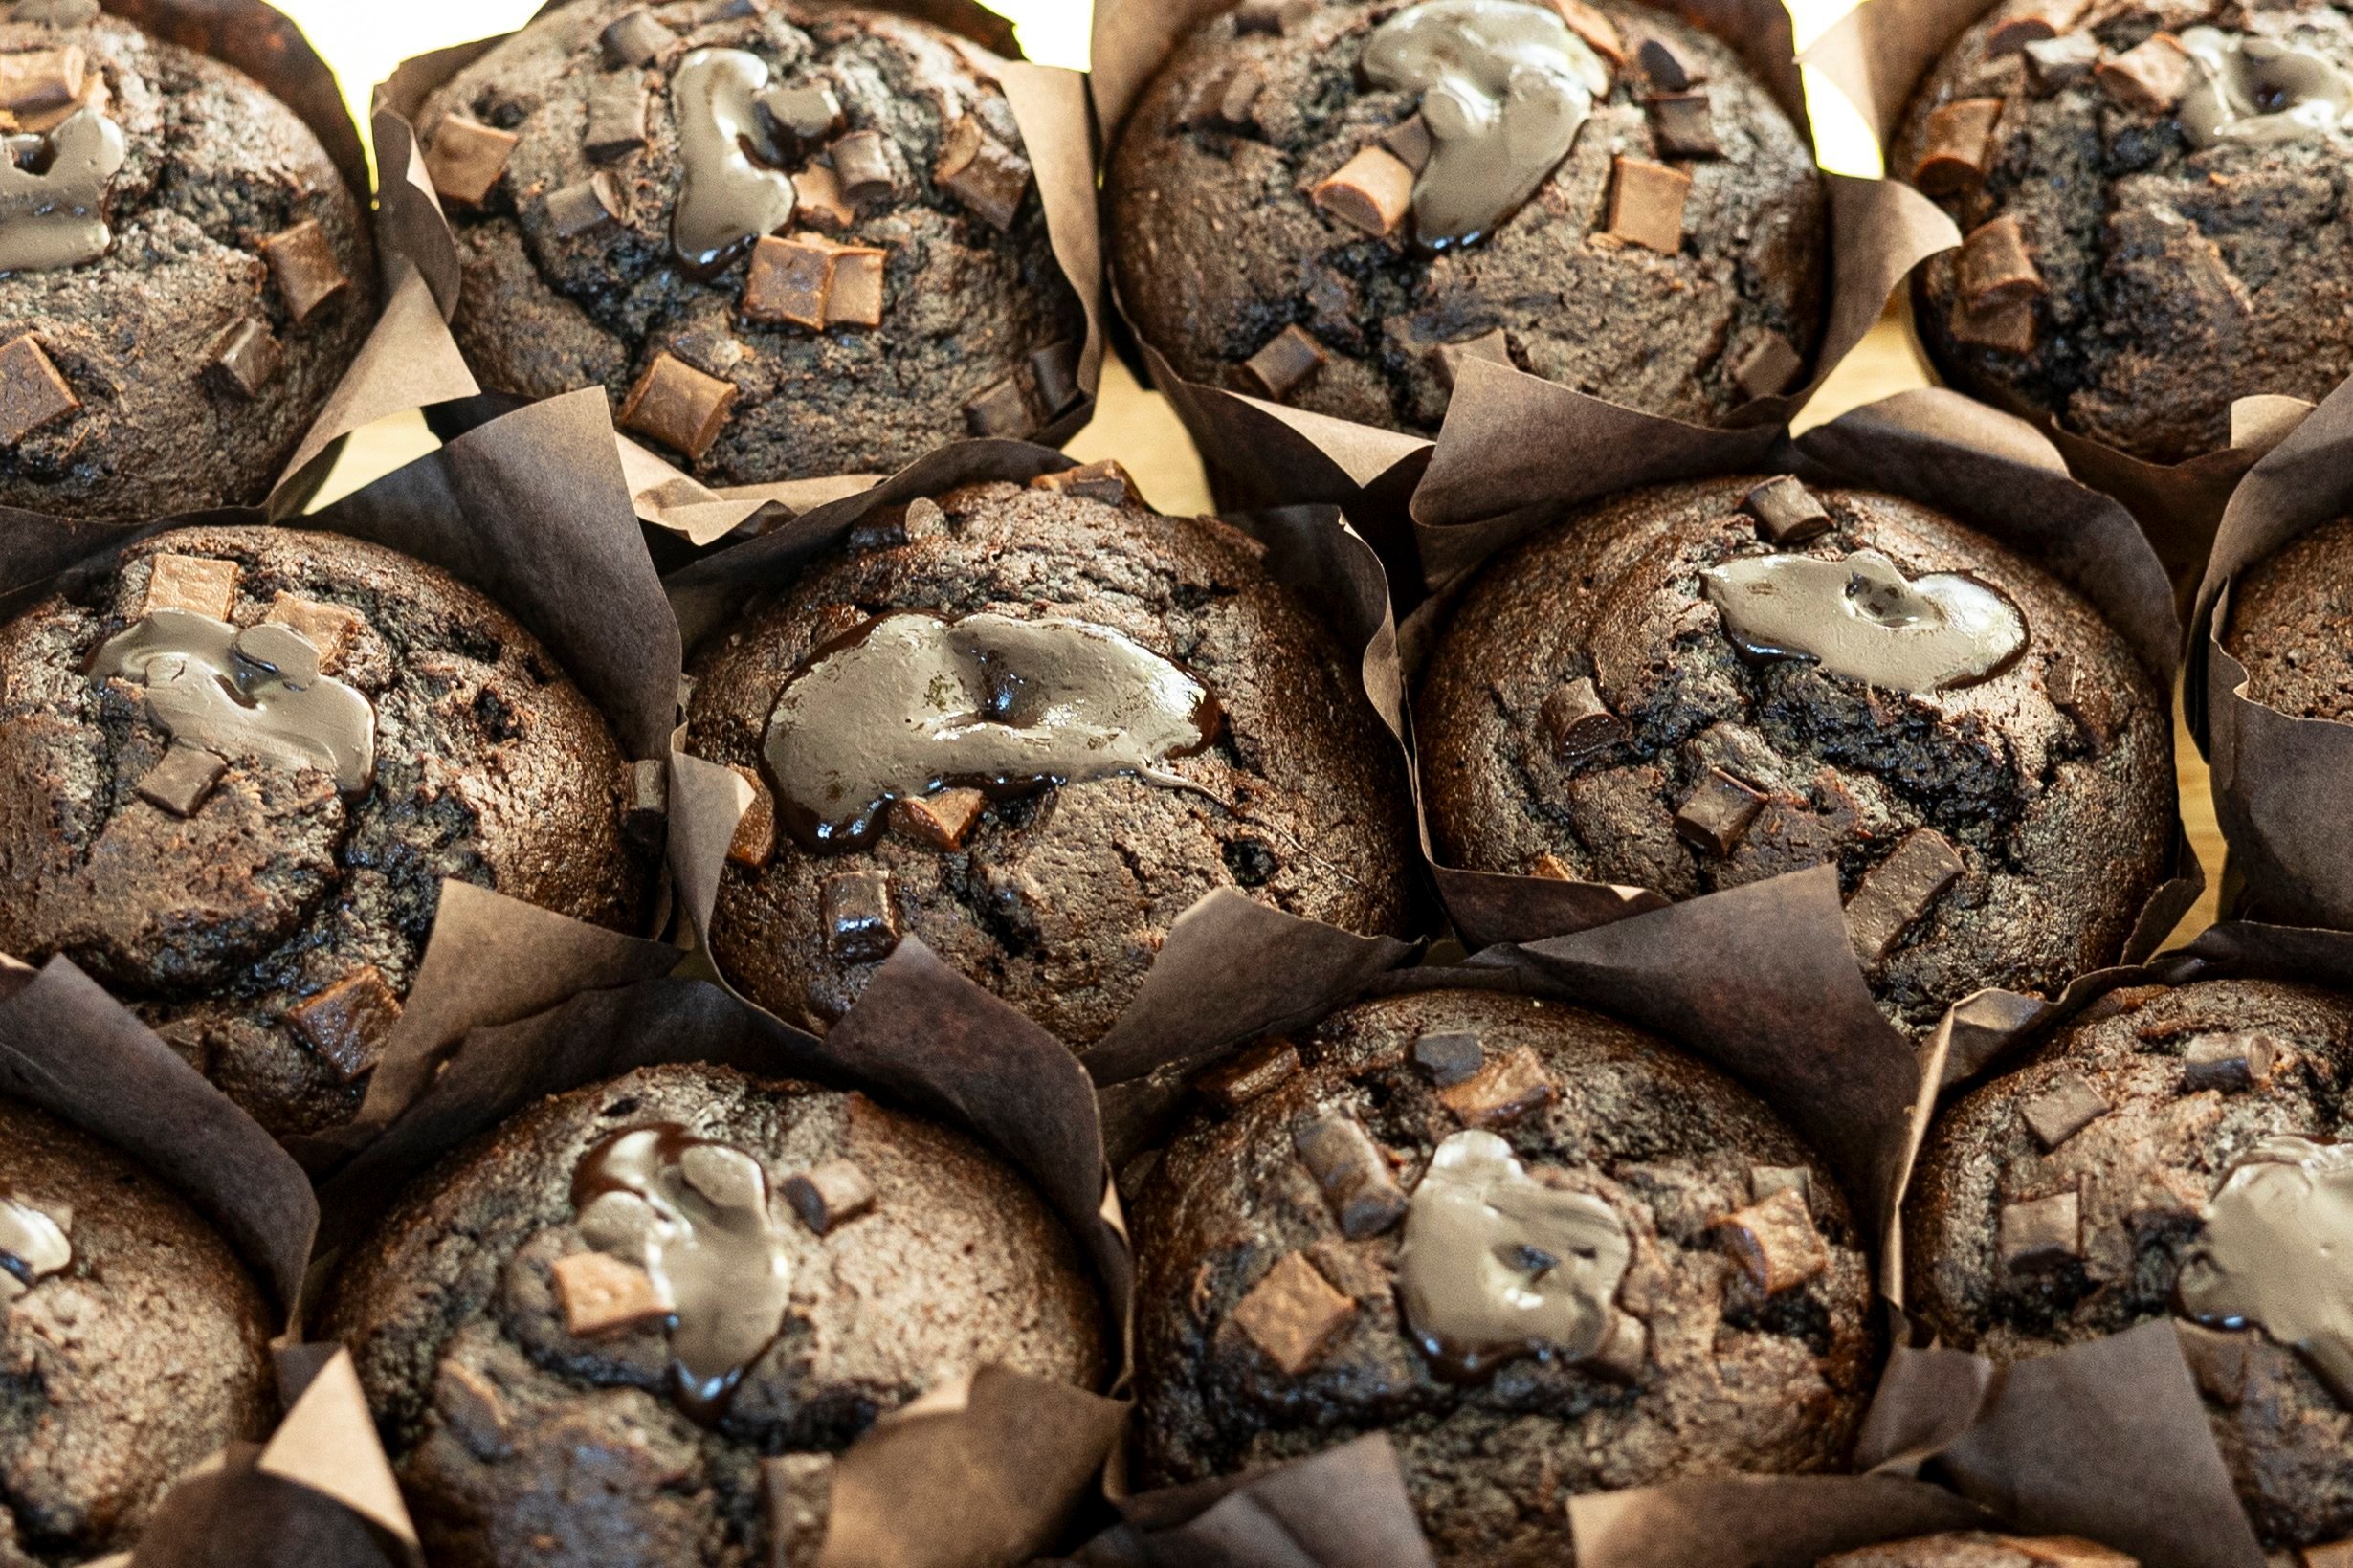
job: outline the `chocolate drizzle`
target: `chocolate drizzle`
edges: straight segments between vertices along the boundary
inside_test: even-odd
[[[125,139],[120,125],[95,108],[82,108],[47,135],[12,134],[0,139],[7,156],[0,159],[0,272],[58,270],[103,256],[112,242],[102,207],[112,181],[125,160]]]
[[[37,1280],[61,1271],[71,1264],[73,1252],[66,1226],[48,1212],[12,1196],[0,1196],[0,1302],[22,1296]]]
[[[769,66],[758,56],[740,49],[703,48],[687,55],[672,77],[671,96],[684,171],[672,227],[674,252],[690,272],[704,278],[722,271],[761,239],[786,227],[795,211],[795,188],[788,175],[762,162],[768,149],[755,101],[769,80]]]
[[[2273,1340],[2298,1353],[2343,1404],[2353,1408],[2353,1145],[2281,1136],[2264,1139],[2237,1162],[2201,1213],[2205,1226],[2184,1262],[2177,1280],[2178,1311],[2205,1326],[2232,1330],[2259,1328]]]
[[[2198,66],[2198,78],[2181,101],[2176,117],[2187,139],[2198,149],[2210,148],[2226,141],[2268,143],[2323,135],[2343,128],[2353,108],[2353,77],[2324,56],[2275,40],[2231,34],[2210,27],[2192,27],[2181,33],[2180,42]]]
[[[1006,799],[1055,784],[1122,774],[1181,787],[1185,782],[1155,767],[1166,758],[1197,752],[1212,742],[1222,718],[1215,698],[1186,671],[1115,630],[1070,619],[1017,620],[986,611],[951,621],[928,611],[899,611],[874,619],[816,651],[786,684],[772,712],[764,749],[784,822],[810,850],[852,849],[874,840],[891,802],[966,786]]]
[[[175,740],[228,758],[251,757],[293,767],[313,767],[332,774],[342,794],[365,793],[373,777],[375,714],[363,693],[320,672],[320,650],[289,626],[267,622],[245,629],[191,611],[156,609],[100,647],[88,671],[94,678],[120,677],[144,687],[147,712]]]
[[[1965,574],[1936,573],[1909,581],[1894,563],[1876,551],[1861,549],[1837,562],[1787,553],[1743,558],[1703,572],[1706,595],[1720,610],[1728,635],[1743,653],[1757,660],[1794,657],[1816,661],[1827,671],[1889,689],[1918,692],[1944,690],[1981,682],[2011,665],[2026,649],[2030,635],[2023,613],[2001,592]]]
[[[1609,90],[1609,73],[1599,57],[1549,9],[1514,0],[1426,0],[1392,16],[1375,31],[1363,53],[1365,73],[1380,86],[1421,94],[1420,113],[1432,139],[1431,154],[1411,188],[1417,241],[1433,250],[1476,241],[1522,205],[1568,152],[1596,98]]]
[[[576,1169],[571,1194],[580,1228],[592,1247],[643,1268],[669,1304],[674,1395],[689,1417],[708,1426],[721,1421],[745,1370],[776,1340],[790,1292],[791,1275],[779,1226],[771,1213],[766,1175],[756,1158],[734,1145],[694,1137],[684,1126],[664,1122],[625,1129],[593,1146]]]
[[[1609,1345],[1616,1327],[1615,1292],[1631,1262],[1632,1246],[1622,1219],[1596,1196],[1553,1189],[1529,1177],[1501,1137],[1465,1130],[1441,1142],[1411,1199],[1398,1262],[1398,1293],[1406,1319],[1438,1373],[1454,1381],[1481,1380],[1505,1361],[1525,1355],[1587,1361]]]

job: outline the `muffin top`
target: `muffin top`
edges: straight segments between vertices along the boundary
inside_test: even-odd
[[[9,1370],[10,1398],[0,1407],[0,1558],[12,1563],[77,1564],[131,1548],[155,1503],[180,1475],[232,1441],[261,1436],[275,1412],[275,1386],[267,1347],[274,1324],[260,1291],[219,1235],[141,1166],[107,1145],[17,1101],[0,1099],[0,1357]]]
[[[343,374],[374,319],[375,275],[365,212],[312,131],[291,110],[236,69],[103,15],[84,0],[22,0],[0,17],[0,109],[7,117],[10,160],[0,164],[0,506],[122,522],[261,500]]]
[[[1818,1568],[2137,1568],[2138,1558],[2077,1537],[2024,1537],[1975,1531],[1950,1533],[1873,1546],[1844,1553],[1823,1559]]]
[[[533,399],[602,384],[627,428],[717,485],[895,469],[951,438],[1030,435],[1075,402],[1083,311],[1054,257],[1023,140],[985,51],[918,20],[842,6],[577,0],[540,18],[460,72],[428,100],[419,119],[428,167],[457,232],[464,294],[453,328],[473,370],[488,388]]]
[[[1115,464],[1012,482],[978,483],[876,517],[695,655],[686,750],[742,772],[761,793],[737,840],[717,902],[711,946],[720,966],[756,1002],[813,1029],[839,1018],[901,936],[917,936],[946,961],[1076,1047],[1099,1039],[1133,997],[1176,918],[1210,892],[1232,887],[1282,911],[1368,934],[1404,932],[1413,829],[1397,751],[1330,631],[1262,564],[1263,546],[1216,520],[1165,518],[1141,505]]]
[[[2345,722],[2353,719],[2353,518],[2343,518],[2308,531],[2239,576],[2232,588],[2231,607],[2223,639],[2224,648],[2247,670],[2247,696],[2291,716]]]
[[[428,564],[349,537],[270,528],[209,527],[166,531],[123,551],[118,568],[34,607],[0,629],[0,872],[14,892],[0,903],[0,950],[36,961],[61,952],[103,983],[262,1124],[280,1135],[322,1130],[352,1115],[422,959],[444,878],[458,878],[592,922],[633,927],[646,869],[621,836],[622,755],[605,722],[522,626],[474,589]]]
[[[1907,1307],[1947,1342],[2007,1362],[2169,1316],[2176,1321],[2231,1473],[2260,1533],[2275,1546],[2310,1545],[2353,1535],[2353,1331],[2344,1319],[2344,1258],[2353,1257],[2353,1162],[2346,1159],[2345,1092],[2353,1082],[2353,999],[2311,986],[2251,979],[2114,991],[2062,1027],[2020,1068],[1972,1092],[1939,1116],[1919,1160],[1906,1218]]]
[[[1871,1271],[1854,1220],[1831,1174],[1761,1100],[1650,1036],[1586,1010],[1491,992],[1439,991],[1363,1003],[1336,1014],[1297,1045],[1269,1041],[1204,1081],[1207,1102],[1179,1133],[1137,1193],[1139,1469],[1147,1484],[1186,1482],[1296,1458],[1376,1429],[1387,1431],[1438,1560],[1452,1567],[1560,1560],[1568,1495],[1696,1475],[1834,1469],[1842,1466],[1874,1370]]]
[[[1987,984],[2054,996],[2073,976],[2114,961],[2163,872],[2175,801],[2165,701],[2121,638],[2076,592],[1993,541],[1911,500],[1867,492],[1809,488],[1787,476],[1728,478],[1635,491],[1590,507],[1489,562],[1455,604],[1429,655],[1415,708],[1427,807],[1439,860],[1460,868],[1643,886],[1676,900],[1827,862],[1839,866],[1851,936],[1884,1011],[1905,1027],[1929,1027],[1951,1003]]]
[[[1636,4],[1499,0],[1247,0],[1179,44],[1120,130],[1106,177],[1111,257],[1123,309],[1181,376],[1379,427],[1435,434],[1463,359],[1489,359],[1632,408],[1708,425],[1800,381],[1817,339],[1825,275],[1825,198],[1807,141],[1733,50],[1677,19]]]
[[[1920,86],[1888,166],[1945,207],[1966,237],[1963,250],[1934,258],[1916,275],[1916,323],[1940,372],[1964,390],[2154,462],[2172,463],[2228,446],[2232,400],[2271,392],[2319,401],[2353,369],[2353,210],[2347,170],[2353,152],[2353,11],[2325,0],[2266,8],[2201,0],[2005,0],[1964,33]]]
[[[414,1184],[336,1280],[323,1331],[347,1342],[433,1561],[653,1567],[805,1561],[796,1532],[811,1518],[821,1537],[832,1460],[878,1418],[954,1376],[988,1365],[1094,1388],[1109,1372],[1100,1302],[1075,1244],[1032,1187],[968,1137],[850,1094],[703,1066],[661,1066],[547,1098],[448,1159]]]

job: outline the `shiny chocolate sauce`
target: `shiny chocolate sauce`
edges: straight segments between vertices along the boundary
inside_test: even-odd
[[[1703,572],[1704,591],[1722,615],[1727,633],[1740,651],[1753,659],[1798,658],[1813,660],[1831,673],[1893,690],[1930,692],[1976,684],[2007,669],[2024,652],[2030,636],[2024,614],[2001,592],[1966,575],[1936,572],[1912,581],[1879,552],[1861,549],[1837,562],[1787,553],[1742,558]]]
[[[0,1196],[0,1302],[23,1296],[38,1279],[62,1271],[72,1263],[73,1251],[66,1228],[48,1212],[11,1196]]]
[[[782,820],[807,849],[844,850],[869,843],[881,829],[888,804],[948,787],[976,787],[1004,799],[1072,782],[1125,774],[1182,786],[1157,763],[1205,749],[1216,737],[1222,717],[1213,696],[1187,672],[1115,630],[1070,619],[1017,620],[986,611],[952,621],[926,611],[899,611],[877,618],[821,649],[785,685],[770,718],[764,748]]]
[[[332,774],[342,794],[366,792],[373,777],[375,714],[365,695],[319,670],[319,649],[289,626],[266,623],[244,629],[184,610],[158,609],[100,646],[88,671],[94,678],[120,677],[144,687],[148,713],[177,741],[232,759],[254,758],[291,767],[315,767]]]
[[[758,56],[740,49],[703,48],[686,55],[673,77],[671,95],[683,168],[682,184],[672,221],[673,247],[681,263],[698,276],[708,276],[725,269],[761,239],[784,228],[793,216],[797,197],[790,177],[760,161],[767,146],[755,100],[769,81],[769,66]]]
[[[656,1123],[626,1129],[594,1145],[575,1171],[571,1194],[582,1233],[595,1248],[644,1268],[672,1307],[670,1339],[675,1398],[689,1417],[708,1426],[721,1419],[744,1374],[777,1337],[790,1291],[791,1271],[777,1222],[771,1214],[766,1176],[757,1158],[733,1145],[696,1137],[677,1123]]]
[[[2266,143],[2322,136],[2345,127],[2353,111],[2353,77],[2324,56],[2275,40],[2228,33],[2211,27],[2191,27],[2181,33],[2180,42],[2199,67],[2199,76],[2176,110],[2177,121],[2192,146],[2205,150],[2227,141]]]
[[[1442,1141],[1410,1200],[1399,1256],[1397,1291],[1407,1322],[1439,1375],[1455,1381],[1482,1380],[1503,1362],[1527,1354],[1582,1362],[1608,1345],[1615,1325],[1614,1295],[1631,1261],[1632,1245],[1621,1218],[1594,1195],[1555,1190],[1529,1177],[1503,1138],[1483,1131],[1463,1131]]]
[[[0,142],[0,272],[45,271],[71,267],[101,257],[112,244],[103,208],[112,181],[125,160],[126,143],[120,125],[95,108],[84,108],[45,135],[11,134]]]
[[[2289,1135],[2267,1138],[2238,1160],[2202,1212],[2204,1226],[2177,1275],[2177,1306],[2182,1314],[2209,1327],[2231,1330],[2254,1328],[2300,1355],[2342,1402],[2353,1408],[2353,1143],[2324,1143]]]

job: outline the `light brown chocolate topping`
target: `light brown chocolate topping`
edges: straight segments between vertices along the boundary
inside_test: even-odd
[[[2227,141],[2267,143],[2325,135],[2345,127],[2353,110],[2353,77],[2323,56],[2271,39],[2230,34],[2210,27],[2192,27],[2181,33],[2180,43],[2199,68],[2199,77],[2183,98],[2175,115],[2190,144],[2204,150]]]
[[[67,1232],[71,1214],[61,1221],[47,1211],[12,1196],[0,1196],[0,1302],[22,1296],[37,1280],[61,1271],[72,1263],[73,1251]]]
[[[7,156],[0,159],[0,272],[56,270],[89,262],[106,254],[112,239],[102,208],[113,179],[124,161],[126,144],[121,126],[95,108],[83,108],[46,136],[16,134],[0,138]]]
[[[2005,595],[1966,575],[1938,572],[1908,581],[1895,564],[1876,551],[1861,550],[1835,562],[1786,553],[1742,558],[1703,572],[1706,596],[1718,607],[1734,645],[1752,658],[1806,657],[1835,674],[1895,690],[1929,692],[1975,684],[2006,669],[2026,650],[2030,634],[2022,612]]]
[[[2297,1351],[2345,1405],[2353,1406],[2353,1145],[2281,1136],[2263,1140],[2238,1161],[2202,1212],[2204,1227],[2177,1276],[2177,1306],[2183,1314],[2211,1329],[2258,1328],[2275,1342]]]
[[[767,63],[745,50],[705,48],[687,54],[673,77],[671,94],[684,168],[683,180],[673,220],[673,249],[687,268],[704,277],[724,269],[761,238],[779,231],[792,219],[796,199],[794,185],[787,173],[755,161],[751,149],[766,144],[757,103],[770,77]]]

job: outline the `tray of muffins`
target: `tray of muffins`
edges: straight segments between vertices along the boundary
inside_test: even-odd
[[[2332,1568],[2353,1553],[2353,15],[2337,0],[1864,0],[1803,55],[1885,147],[1885,178],[1825,170],[1789,13],[1762,0],[1096,0],[1087,72],[1029,62],[1011,22],[966,0],[557,0],[500,38],[416,39],[359,130],[330,65],[262,0],[11,0],[0,13],[0,1565],[699,1568]],[[424,455],[381,461],[388,420],[433,435]]]

